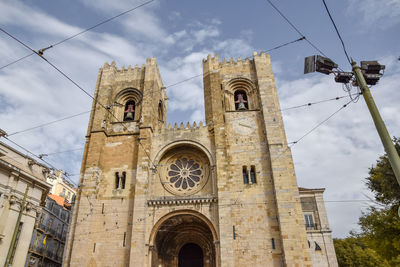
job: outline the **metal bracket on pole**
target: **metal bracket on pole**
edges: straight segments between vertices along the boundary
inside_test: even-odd
[[[352,61],[353,71],[356,77],[358,85],[362,91],[362,94],[373,119],[376,128],[382,142],[395,176],[399,185],[400,185],[400,158],[393,143],[388,131],[384,123],[367,84],[364,77],[362,72],[359,66],[357,66],[356,62]]]

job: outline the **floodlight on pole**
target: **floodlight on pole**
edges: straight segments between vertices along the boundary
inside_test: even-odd
[[[387,129],[381,117],[368,86],[369,85],[375,85],[379,80],[383,74],[385,66],[380,64],[376,61],[361,61],[361,68],[357,66],[356,62],[352,61],[352,72],[334,71],[333,69],[339,67],[330,59],[316,55],[305,58],[304,73],[319,72],[326,74],[335,73],[335,81],[339,83],[347,83],[351,82],[360,88],[365,101],[373,119],[376,128],[381,140],[395,176],[399,185],[400,185],[400,158]]]

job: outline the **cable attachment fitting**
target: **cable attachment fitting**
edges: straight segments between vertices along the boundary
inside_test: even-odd
[[[43,157],[48,156],[48,154],[40,154],[39,153],[38,158],[43,159]]]
[[[43,56],[45,50],[46,51],[48,49],[52,48],[53,46],[52,44],[51,46],[44,48],[43,48],[39,50],[38,49],[38,53],[37,51],[38,55]]]
[[[0,128],[0,137],[6,137],[9,135],[5,132],[7,131],[5,131]]]

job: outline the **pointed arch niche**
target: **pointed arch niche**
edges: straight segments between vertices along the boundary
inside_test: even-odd
[[[132,88],[126,88],[119,92],[114,99],[113,108],[113,112],[116,118],[112,118],[115,123],[117,120],[122,122],[139,121],[141,113],[142,104],[142,93],[138,89]]]
[[[256,85],[250,80],[246,78],[234,78],[227,82],[225,85],[224,95],[225,111],[238,111],[251,110],[255,110],[259,108],[258,100],[256,92]]]

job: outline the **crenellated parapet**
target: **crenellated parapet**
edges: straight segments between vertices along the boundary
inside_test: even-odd
[[[207,59],[203,59],[203,69],[204,73],[211,71],[220,69],[225,68],[229,68],[236,67],[234,68],[247,67],[253,65],[255,59],[262,59],[260,58],[266,59],[270,56],[263,51],[261,53],[253,52],[253,58],[251,59],[247,57],[243,59],[239,56],[236,61],[232,58],[228,59],[224,58],[220,62],[219,59],[218,54],[214,54],[213,58],[210,54],[207,57]]]

